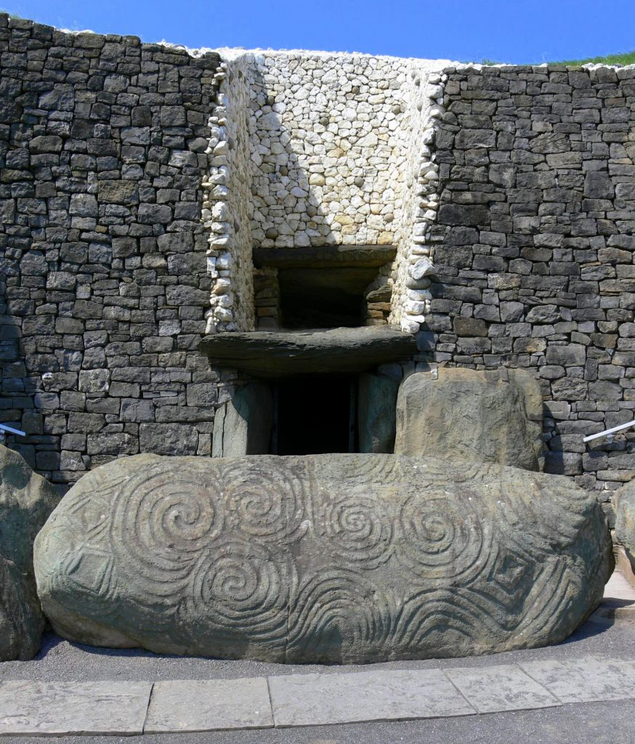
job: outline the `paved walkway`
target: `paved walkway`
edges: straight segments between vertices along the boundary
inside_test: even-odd
[[[585,703],[635,699],[635,660],[589,655],[559,661],[546,659],[473,668],[453,666],[439,669],[397,670],[380,669],[351,672],[331,667],[325,672],[254,677],[249,679],[67,682],[54,681],[11,680],[0,683],[0,735],[118,735],[199,732],[310,726],[379,721],[415,720],[556,707]],[[635,590],[617,573],[608,586],[605,603],[593,616],[592,622],[635,621]]]

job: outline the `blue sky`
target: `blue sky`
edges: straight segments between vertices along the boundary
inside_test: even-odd
[[[298,48],[476,61],[485,59],[513,63],[537,63],[635,50],[635,0],[427,0],[204,0],[11,0],[0,0],[0,8],[43,23],[77,30],[87,28],[102,33],[134,34],[146,41],[165,40],[193,47]]]

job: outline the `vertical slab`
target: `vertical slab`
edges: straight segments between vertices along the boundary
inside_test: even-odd
[[[379,670],[367,672],[346,674],[313,674],[270,677],[269,681],[275,724],[282,727],[334,724],[383,720],[399,720],[475,714],[475,710],[439,670],[415,671],[395,671]]]
[[[394,449],[396,426],[396,407],[399,384],[390,378],[372,374],[364,373],[359,376],[358,415],[359,451],[363,453],[392,453]]]
[[[0,736],[15,735],[80,735],[84,734],[103,735],[123,735],[142,734],[152,687],[152,682],[115,682],[111,681],[72,683],[56,682],[8,681],[0,684]]]
[[[273,726],[273,722],[267,680],[263,678],[224,680],[183,680],[159,682],[154,685],[144,733],[213,731],[218,730],[268,728]]]
[[[462,668],[455,668],[444,671],[447,675],[479,713],[529,709],[557,706],[561,704],[558,699],[518,667],[514,665],[502,665],[497,667],[472,669]]]
[[[263,383],[251,383],[237,390],[231,400],[217,410],[214,421],[212,448],[212,457],[237,457],[247,455],[268,454],[273,412],[273,401],[271,391],[268,385]]]

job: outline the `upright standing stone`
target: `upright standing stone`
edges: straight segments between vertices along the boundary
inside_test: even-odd
[[[0,660],[29,660],[39,651],[44,620],[36,590],[32,554],[35,537],[59,501],[59,494],[46,480],[32,471],[20,454],[0,445]]]
[[[617,540],[624,548],[633,569],[635,572],[635,481],[631,481],[616,492],[615,497],[616,512],[615,533]]]
[[[440,368],[436,379],[429,374],[419,373],[410,376],[401,384],[397,404],[397,427],[395,453],[399,454],[428,456],[475,462],[489,462],[531,470],[539,470],[541,462],[542,400],[538,384],[529,373],[519,370],[509,370],[509,382],[502,381],[498,372],[483,372],[460,368]]]
[[[251,383],[238,389],[230,401],[217,409],[214,421],[212,448],[212,457],[233,457],[247,455],[267,454],[269,450],[273,412],[273,399],[270,387],[264,383]]]
[[[399,386],[397,382],[387,377],[365,373],[359,376],[358,399],[358,417],[359,451],[363,453],[392,453],[394,448],[396,423],[395,414],[397,395]]]

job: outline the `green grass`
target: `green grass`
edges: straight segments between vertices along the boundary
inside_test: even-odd
[[[635,51],[631,51],[603,56],[574,60],[567,60],[551,61],[547,63],[551,65],[574,66],[580,66],[586,64],[620,65],[626,65],[635,64]],[[481,64],[488,66],[502,64],[509,64],[485,58],[481,60]]]
[[[548,64],[553,64],[571,66],[577,66],[585,64],[626,65],[635,64],[635,51],[626,52],[577,60],[568,60],[552,62]]]

